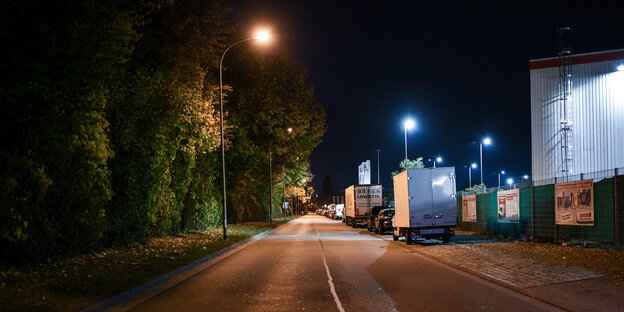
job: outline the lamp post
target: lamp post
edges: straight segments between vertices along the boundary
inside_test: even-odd
[[[483,156],[482,158],[483,152],[483,144],[487,145],[491,144],[491,139],[487,137],[480,143],[480,168],[481,180],[481,184],[483,184]]]
[[[508,183],[511,190],[512,187],[513,179],[509,178],[508,180],[507,178],[507,183]]]
[[[378,179],[377,184],[381,183],[380,182],[380,165],[379,158],[380,160],[379,155],[380,149],[377,149],[378,162],[377,167],[378,175]]]
[[[223,60],[227,52],[233,47],[241,43],[246,42],[252,40],[257,40],[261,42],[267,41],[269,37],[267,31],[260,31],[256,36],[241,40],[229,46],[223,53],[221,58],[219,67],[220,85],[220,133],[221,145],[222,167],[223,196],[223,239],[227,239],[227,216],[226,183],[225,169],[224,138],[224,128],[223,97],[222,74],[222,66]]]
[[[410,130],[414,128],[415,126],[415,122],[411,119],[407,119],[404,123],[405,142],[405,156],[406,166],[407,164],[408,155],[407,148],[407,130]]]
[[[438,157],[435,158],[433,164],[434,164],[433,167],[436,168],[436,162],[440,163],[441,161],[442,163],[442,158],[438,156]]]
[[[499,172],[498,173],[498,188],[500,191],[500,178],[501,174],[504,175],[505,173],[505,171],[503,170]]]
[[[471,174],[472,169],[477,167],[476,163],[472,163],[472,164],[468,166],[469,170],[469,187],[472,187]]]

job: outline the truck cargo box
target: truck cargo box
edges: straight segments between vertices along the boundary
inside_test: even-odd
[[[440,167],[434,168],[407,169],[394,177],[395,213],[393,221],[396,237],[417,232],[417,237],[430,237],[441,236],[446,242],[453,232],[449,228],[457,226],[457,214],[455,172],[454,167]]]
[[[382,185],[371,184],[369,185],[353,185],[348,187],[345,191],[345,206],[344,217],[348,225],[352,225],[354,226],[359,223],[364,223],[372,207],[383,205],[382,189]]]

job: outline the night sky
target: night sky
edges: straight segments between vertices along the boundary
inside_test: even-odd
[[[334,188],[341,189],[357,182],[357,167],[363,160],[372,160],[372,183],[377,183],[377,149],[381,150],[381,182],[385,188],[393,187],[390,174],[404,157],[404,139],[403,120],[408,116],[417,120],[417,128],[408,133],[408,152],[410,160],[420,156],[426,159],[439,155],[444,158],[443,166],[456,166],[457,188],[462,189],[468,186],[468,170],[466,164],[479,161],[479,141],[488,135],[494,143],[484,149],[484,181],[488,187],[498,185],[496,171],[505,169],[511,178],[531,173],[531,161],[529,60],[556,56],[558,51],[558,27],[569,26],[574,30],[573,53],[584,53],[624,48],[624,8],[613,1],[607,2],[522,2],[515,6],[506,1],[455,4],[451,2],[395,1],[236,1],[234,15],[241,32],[259,25],[269,26],[276,37],[269,48],[276,52],[285,52],[309,69],[309,80],[315,87],[318,101],[325,107],[328,131],[311,157],[314,188],[320,192],[324,176],[330,174]],[[479,183],[479,168],[473,171],[473,183]]]

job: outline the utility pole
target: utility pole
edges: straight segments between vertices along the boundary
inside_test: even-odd
[[[269,152],[269,168],[270,174],[269,173],[270,186],[270,198],[269,217],[269,224],[272,225],[272,210],[273,206],[272,189],[272,152],[271,145],[270,143]]]
[[[377,170],[378,172],[378,179],[377,184],[380,184],[380,156],[379,158],[380,149],[377,149],[378,162]]]
[[[285,193],[285,165],[283,165],[283,200],[282,209],[283,213],[282,213],[284,221],[286,220],[286,204],[285,198],[286,200]]]

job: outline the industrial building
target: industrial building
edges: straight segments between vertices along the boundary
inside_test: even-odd
[[[584,54],[573,55],[570,49],[564,46],[557,57],[531,60],[530,65],[532,159],[532,179],[535,185],[541,185],[585,179],[599,180],[623,174],[624,170],[624,49]]]

